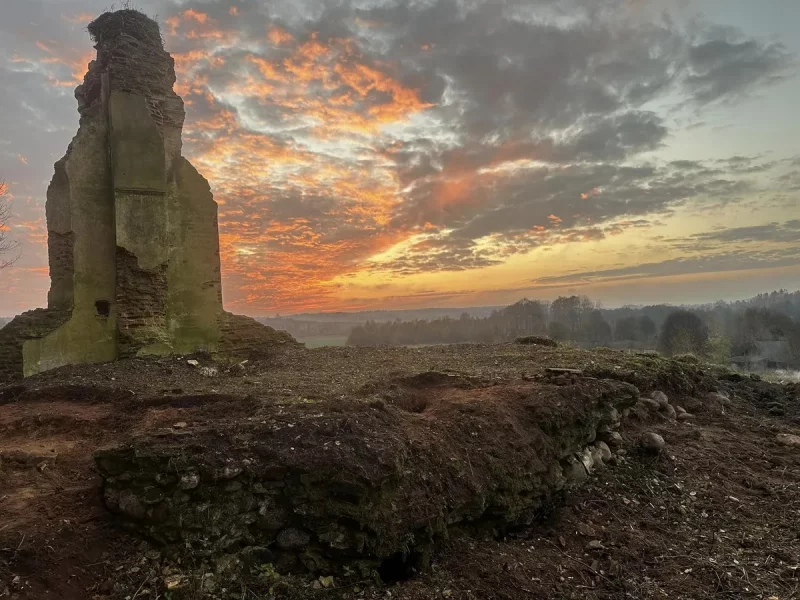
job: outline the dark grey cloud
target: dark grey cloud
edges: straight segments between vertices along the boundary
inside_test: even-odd
[[[611,163],[580,163],[561,166],[547,166],[521,170],[500,179],[474,180],[469,197],[475,203],[448,207],[438,207],[428,200],[436,194],[436,180],[429,178],[426,184],[415,187],[409,195],[418,202],[407,202],[399,219],[407,219],[416,223],[430,221],[441,223],[448,233],[437,239],[438,250],[449,266],[464,256],[468,264],[474,257],[468,252],[476,246],[476,240],[491,240],[496,254],[483,250],[483,261],[561,243],[597,240],[631,227],[646,227],[691,201],[720,208],[755,190],[754,183],[740,178],[736,172],[728,172],[699,161],[688,170],[684,164],[651,164],[628,166]],[[419,272],[429,268],[426,248],[413,249],[395,262],[381,267],[391,270],[396,267],[407,273],[417,261]],[[708,245],[715,240],[713,236],[686,240],[684,250],[693,251],[701,243]]]
[[[706,242],[736,243],[745,242],[781,242],[800,243],[800,219],[795,219],[782,223],[774,222],[764,225],[732,228],[692,235],[693,239]]]
[[[768,85],[785,78],[793,64],[793,58],[784,45],[777,43],[764,43],[754,40],[712,39],[690,46],[688,56],[689,73],[684,83],[697,101],[702,104],[718,101],[730,101],[757,88]]]
[[[545,285],[560,284],[584,284],[602,281],[606,282],[656,277],[692,274],[708,274],[720,272],[784,267],[797,265],[800,258],[800,247],[772,250],[757,250],[743,254],[739,252],[722,253],[706,256],[684,257],[614,269],[579,272],[566,275],[540,278],[532,281],[532,283]]]

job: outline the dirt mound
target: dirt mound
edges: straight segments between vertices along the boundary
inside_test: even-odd
[[[203,598],[256,597],[369,599],[488,598],[747,598],[790,597],[798,587],[799,449],[784,442],[797,433],[798,386],[775,386],[711,367],[608,351],[591,352],[512,344],[383,349],[295,349],[234,364],[214,362],[210,357],[143,359],[56,369],[0,390],[0,593],[13,598]],[[272,541],[245,523],[235,525],[261,540],[241,552],[216,552],[223,537],[242,545],[234,530],[207,528],[208,545],[180,527],[171,528],[197,551],[180,554],[120,529],[119,520],[105,507],[92,454],[122,447],[140,450],[135,461],[159,466],[151,472],[170,473],[159,461],[169,456],[198,465],[198,490],[229,502],[270,481],[277,485],[260,498],[281,498],[277,506],[291,511]],[[532,458],[558,455],[551,442],[574,428],[566,423],[605,390],[627,390],[636,384],[643,398],[617,431],[597,426],[598,437],[607,440],[613,455],[580,487],[544,498],[497,485],[504,479],[526,482]],[[340,531],[363,534],[370,552],[338,551],[357,560],[347,563],[320,542],[320,524],[335,522]],[[350,569],[289,574],[310,552]],[[644,430],[660,434],[667,443],[661,455],[639,453],[637,441]],[[356,561],[381,556],[375,578],[361,576]],[[498,511],[469,512],[467,499],[498,506]],[[425,399],[423,412],[401,407],[403,397]],[[228,458],[242,462],[242,472],[224,480]],[[436,542],[429,557],[412,555],[429,538]],[[667,392],[669,409],[649,396],[656,389]],[[414,535],[402,552],[395,552],[403,530]],[[222,513],[213,522],[226,527],[236,519]],[[507,519],[512,499],[522,519]],[[276,515],[253,513],[263,523]],[[286,474],[266,469],[287,464]],[[385,536],[376,523],[388,523]],[[339,479],[345,486],[322,485]],[[430,558],[430,568],[415,571]]]

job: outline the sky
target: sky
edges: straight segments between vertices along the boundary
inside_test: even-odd
[[[800,35],[800,3],[795,0],[351,0],[191,0],[140,0],[133,5],[160,22],[166,48],[175,59],[178,93],[185,99],[184,154],[210,182],[218,205],[225,308],[254,316],[303,312],[507,304],[522,297],[552,299],[560,295],[586,294],[609,306],[663,302],[680,304],[746,297],[777,288],[800,289]],[[77,130],[78,112],[73,93],[94,54],[85,25],[109,7],[109,0],[0,0],[0,177],[8,186],[13,216],[7,234],[20,243],[20,260],[0,273],[0,316],[46,305],[48,278],[44,201],[53,168]]]

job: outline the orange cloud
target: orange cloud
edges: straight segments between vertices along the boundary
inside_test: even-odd
[[[216,21],[203,12],[191,8],[171,16],[164,21],[167,26],[167,34],[171,37],[181,38],[185,40],[215,41],[220,44],[229,45],[233,43],[239,34],[234,30],[219,28]]]
[[[41,67],[49,81],[50,85],[57,87],[75,87],[81,83],[88,68],[88,64],[95,56],[95,52],[89,51],[77,56],[73,50],[59,47],[51,42],[36,41],[34,45],[47,55],[41,58],[30,58],[13,55],[11,61],[15,63],[27,63]],[[64,74],[65,69],[69,70],[69,77],[65,79]]]
[[[63,19],[73,24],[77,24],[84,25],[88,24],[94,20],[97,15],[91,13],[85,12],[87,13],[81,13],[74,15],[62,15]]]
[[[205,24],[209,21],[209,17],[206,13],[200,12],[194,9],[190,8],[182,13],[183,18],[187,20],[193,20],[201,24]]]
[[[271,43],[278,46],[294,42],[294,37],[290,34],[284,30],[274,25],[269,28],[268,33],[268,38]]]

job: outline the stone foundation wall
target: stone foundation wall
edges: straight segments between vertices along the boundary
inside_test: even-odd
[[[155,541],[196,556],[234,553],[246,547],[257,547],[281,572],[302,571],[337,573],[347,568],[368,576],[386,560],[413,561],[423,565],[436,545],[456,529],[497,534],[507,528],[527,524],[565,487],[583,482],[591,469],[612,457],[608,447],[598,436],[612,440],[622,410],[634,403],[639,391],[625,383],[583,380],[580,386],[543,384],[459,390],[452,395],[444,385],[432,386],[424,414],[407,411],[378,397],[365,401],[337,400],[256,409],[250,419],[146,436],[120,447],[96,453],[96,461],[103,479],[105,504],[127,524]]]

